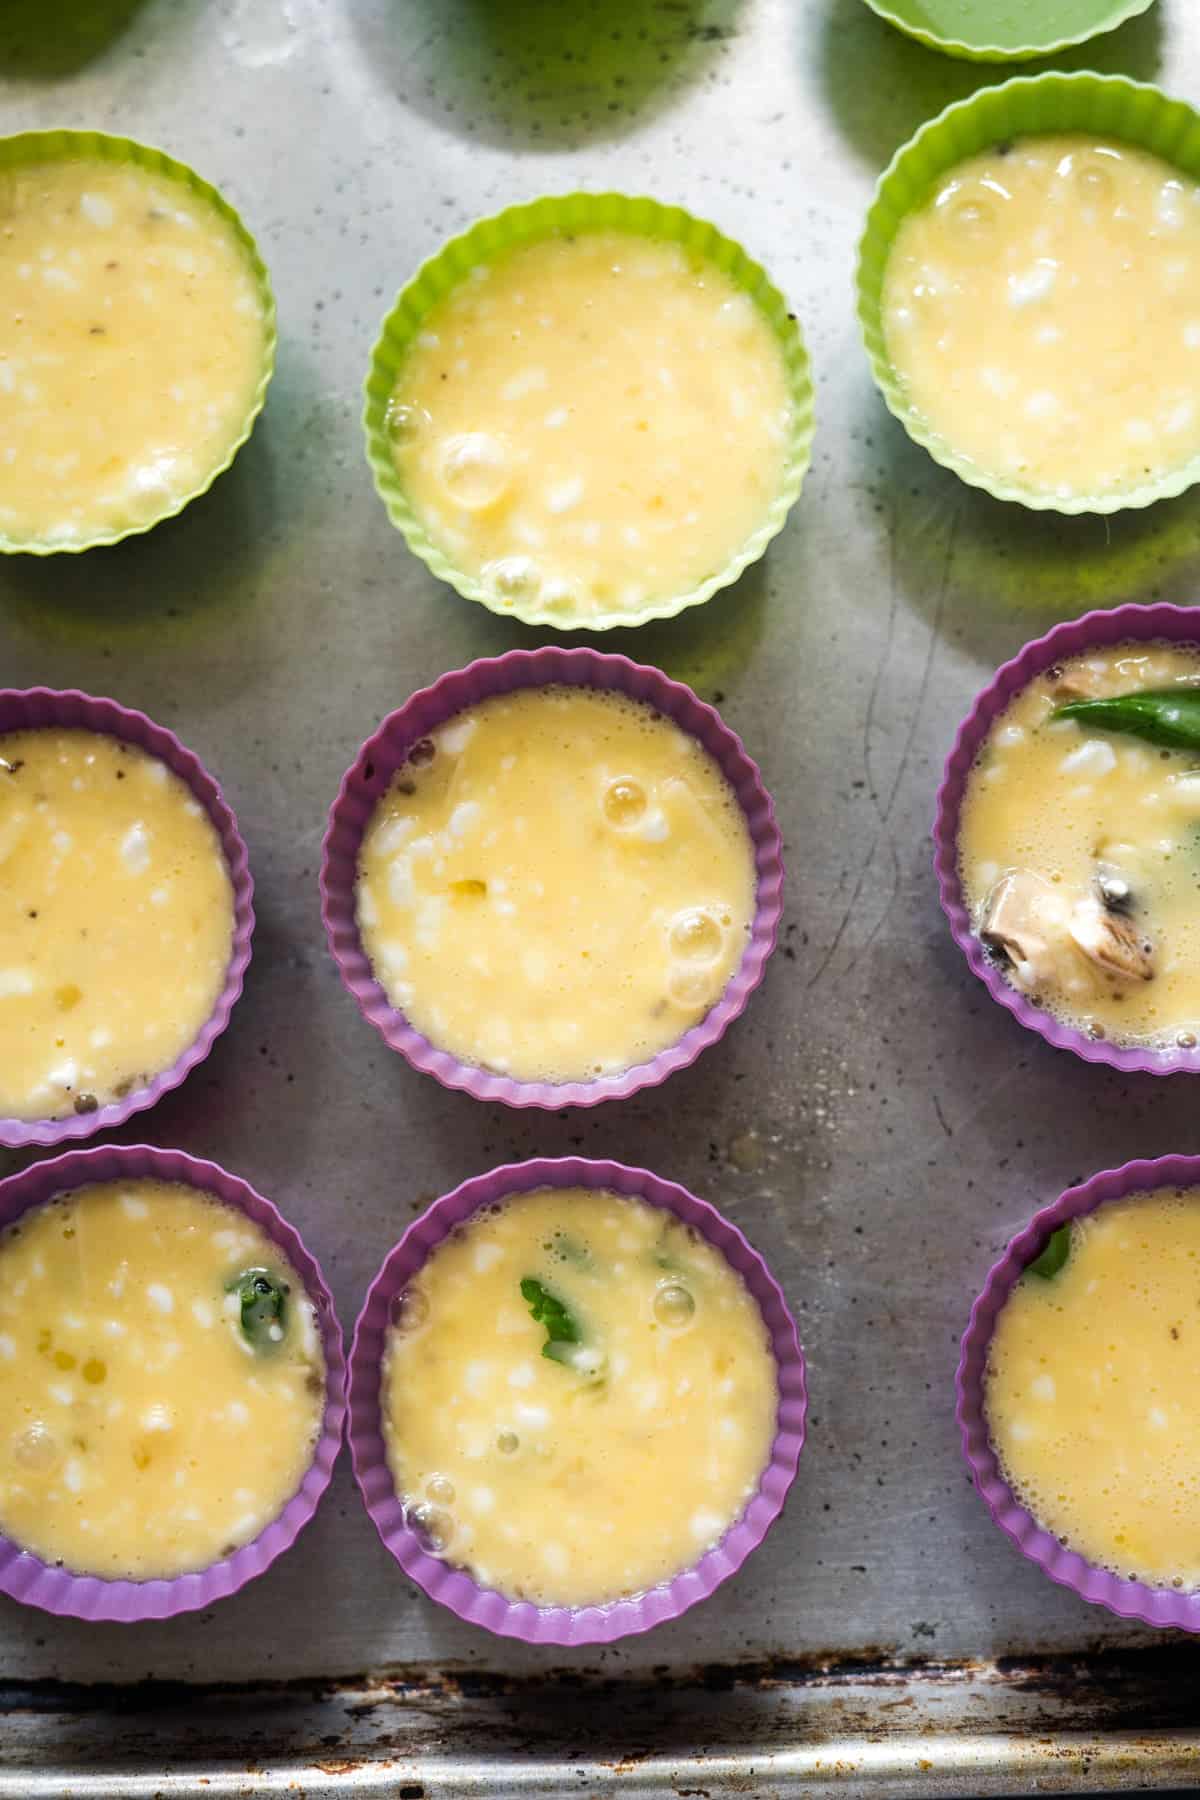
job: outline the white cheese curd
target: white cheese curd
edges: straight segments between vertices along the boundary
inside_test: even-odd
[[[396,466],[417,514],[457,565],[483,578],[501,603],[536,598],[565,620],[632,613],[650,599],[681,595],[724,567],[758,527],[780,487],[792,417],[786,368],[772,325],[715,264],[615,231],[588,231],[517,246],[476,270],[440,302],[402,366],[388,414]]]
[[[1200,345],[1189,259],[1200,254],[1200,212],[1196,184],[1138,146],[1070,134],[1026,137],[966,159],[941,178],[930,202],[901,221],[885,272],[882,313],[889,357],[915,411],[950,447],[985,471],[1059,497],[1120,491],[1188,462],[1200,452],[1200,376],[1191,353]]]
[[[743,955],[756,902],[753,847],[741,808],[714,760],[699,742],[647,706],[590,688],[524,690],[483,702],[440,731],[434,746],[400,768],[364,833],[357,884],[357,918],[365,947],[387,996],[431,1040],[468,1063],[502,1070],[519,1079],[572,1080],[636,1065],[674,1042],[718,1000]],[[443,857],[417,856],[419,845],[443,844]],[[408,846],[399,868],[391,850],[398,838]]]
[[[131,164],[84,157],[8,168],[5,173],[4,256],[0,260],[0,316],[6,323],[0,358],[0,441],[6,448],[6,478],[0,488],[0,530],[16,539],[69,543],[98,530],[121,530],[151,521],[171,499],[184,499],[220,463],[241,431],[261,372],[266,328],[253,269],[232,227],[205,199],[166,177]],[[35,304],[29,285],[34,261],[42,263]],[[36,371],[36,381],[18,379],[18,371]]]
[[[187,786],[158,759],[130,744],[90,731],[45,729],[0,735],[0,841],[9,821],[21,822],[7,855],[0,854],[0,1116],[28,1119],[91,1111],[140,1086],[171,1064],[197,1038],[223,987],[233,939],[233,888],[215,829],[203,809],[193,807]],[[170,870],[170,886],[158,892],[162,873]]]
[[[8,1325],[0,1345],[0,1528],[25,1549],[79,1573],[143,1579],[203,1568],[253,1536],[293,1495],[312,1456],[324,1403],[325,1367],[313,1310],[295,1273],[270,1239],[231,1207],[193,1188],[147,1180],[135,1184],[101,1183],[59,1196],[0,1234],[0,1310]],[[279,1340],[265,1339],[242,1297],[248,1271],[266,1271],[283,1308]],[[218,1245],[220,1236],[242,1248],[240,1259]],[[233,1222],[236,1233],[213,1233],[214,1221]]]
[[[508,1596],[542,1605],[594,1605],[647,1589],[693,1565],[739,1518],[769,1458],[778,1404],[776,1369],[762,1315],[739,1276],[711,1246],[670,1214],[635,1197],[577,1189],[542,1189],[477,1213],[438,1246],[413,1282],[386,1346],[381,1407],[388,1461],[409,1521],[432,1550]],[[728,1397],[722,1411],[711,1402],[718,1384]],[[479,1268],[480,1248],[497,1251]],[[519,1330],[500,1327],[515,1313]]]

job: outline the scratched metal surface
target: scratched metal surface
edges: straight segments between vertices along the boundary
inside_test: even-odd
[[[955,1345],[984,1269],[1015,1226],[1066,1182],[1128,1155],[1200,1149],[1195,1091],[1184,1082],[1124,1081],[1032,1041],[969,980],[936,909],[927,838],[935,781],[955,723],[995,663],[1060,616],[1130,598],[1190,599],[1200,559],[1200,504],[1193,496],[1108,523],[1024,515],[964,489],[907,443],[872,390],[851,310],[852,251],[878,168],[919,122],[987,77],[895,36],[857,0],[8,0],[0,13],[2,126],[99,125],[165,144],[225,188],[259,236],[279,292],[281,360],[264,419],[232,472],[182,519],[115,551],[0,567],[0,680],[107,691],[174,726],[221,776],[251,845],[260,920],[247,995],[208,1065],[129,1133],[218,1158],[274,1196],[325,1261],[347,1329],[379,1260],[417,1208],[464,1177],[509,1157],[579,1150],[650,1163],[722,1205],[767,1256],[787,1288],[811,1360],[811,1440],[784,1521],[738,1579],[686,1619],[624,1646],[552,1659],[578,1676],[690,1682],[689,1670],[777,1661],[792,1672],[875,1660],[920,1696],[919,1656],[952,1671],[1145,1646],[1152,1638],[1053,1588],[996,1534],[966,1482],[951,1416]],[[325,810],[360,739],[414,687],[477,655],[536,640],[441,588],[405,550],[372,493],[360,447],[358,389],[379,316],[417,262],[479,212],[570,185],[652,191],[709,216],[763,258],[800,313],[816,365],[820,424],[813,472],[784,536],[736,589],[680,621],[604,640],[694,683],[744,736],[777,798],[791,867],[786,936],[763,989],[723,1045],[657,1092],[579,1118],[511,1115],[441,1091],[382,1048],[343,992],[323,946],[314,873]],[[411,1590],[376,1542],[343,1464],[317,1524],[268,1577],[207,1615],[138,1629],[83,1627],[0,1604],[0,1681],[10,1683],[9,1761],[69,1742],[75,1687],[27,1689],[37,1683],[196,1681],[260,1689],[400,1669],[390,1729],[408,1731],[407,1684],[496,1672],[536,1693],[547,1654],[476,1635]],[[1163,0],[1146,16],[1068,60],[1200,93],[1200,16],[1189,0]],[[970,1724],[966,1679],[929,1716],[937,1733]],[[494,1698],[486,1734],[517,1744],[511,1709]],[[959,1779],[932,1749],[927,1792]],[[1147,1765],[1162,1783],[1179,1767],[1165,1752]],[[757,1730],[791,1716],[759,1702]]]

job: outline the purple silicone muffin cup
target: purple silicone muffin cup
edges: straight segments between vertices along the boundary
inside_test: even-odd
[[[805,1364],[794,1321],[777,1281],[740,1231],[708,1203],[652,1173],[613,1162],[570,1157],[503,1166],[468,1181],[433,1203],[411,1226],[389,1254],[371,1286],[356,1325],[350,1359],[350,1446],[355,1475],[368,1511],[383,1542],[405,1572],[430,1597],[462,1619],[501,1636],[560,1646],[606,1643],[640,1633],[683,1614],[733,1575],[761,1542],[783,1508],[804,1443],[807,1402]],[[538,1607],[480,1586],[464,1571],[428,1553],[419,1535],[409,1527],[388,1466],[381,1424],[380,1393],[382,1363],[395,1302],[438,1244],[473,1213],[506,1197],[546,1186],[579,1186],[635,1196],[675,1214],[713,1245],[739,1274],[763,1315],[777,1367],[779,1401],[774,1442],[755,1494],[721,1540],[692,1567],[643,1594],[602,1605]]]
[[[1157,1587],[1119,1576],[1086,1560],[1041,1526],[1017,1498],[1004,1477],[989,1439],[984,1400],[984,1379],[990,1343],[998,1316],[1022,1274],[1059,1226],[1125,1195],[1157,1189],[1200,1185],[1200,1156],[1171,1155],[1154,1160],[1140,1160],[1098,1173],[1083,1184],[1066,1190],[1010,1241],[1001,1259],[993,1266],[971,1312],[956,1376],[957,1414],[964,1452],[976,1486],[996,1523],[1055,1583],[1071,1589],[1086,1601],[1150,1625],[1200,1632],[1200,1592]]]
[[[160,759],[182,780],[205,810],[216,831],[233,890],[233,938],[224,985],[201,1032],[169,1068],[155,1075],[144,1087],[91,1112],[41,1120],[0,1119],[0,1148],[45,1147],[115,1128],[181,1084],[192,1069],[204,1060],[228,1023],[232,1008],[242,991],[254,924],[253,889],[246,846],[219,786],[197,758],[169,730],[110,699],[93,697],[76,690],[27,689],[0,689],[0,734],[44,727],[91,730],[134,744]]]
[[[1164,603],[1146,606],[1127,604],[1111,610],[1090,612],[1077,620],[1058,625],[1046,635],[1025,645],[1018,655],[1000,668],[990,685],[979,694],[956,736],[937,796],[933,835],[940,900],[956,943],[992,997],[1022,1024],[1056,1047],[1070,1051],[1088,1062],[1107,1064],[1123,1071],[1161,1075],[1200,1071],[1200,1048],[1125,1046],[1090,1037],[1039,1006],[1007,980],[999,965],[989,958],[972,926],[960,877],[957,842],[962,805],[972,766],[995,720],[1024,686],[1059,660],[1128,640],[1163,641],[1200,645],[1200,610]]]
[[[149,1179],[187,1184],[239,1209],[255,1222],[289,1259],[315,1309],[326,1362],[326,1399],[320,1437],[300,1486],[280,1513],[255,1539],[207,1568],[173,1577],[139,1581],[78,1574],[49,1564],[0,1534],[0,1592],[55,1615],[119,1623],[160,1620],[210,1606],[264,1572],[289,1547],[312,1518],[329,1482],[341,1445],[346,1415],[346,1369],[341,1328],[320,1265],[276,1207],[242,1180],[213,1163],[179,1152],[145,1146],[107,1145],[64,1153],[0,1182],[0,1230],[29,1210],[64,1192],[103,1181]]]
[[[343,980],[364,1015],[391,1048],[446,1087],[516,1107],[587,1107],[661,1084],[672,1072],[690,1066],[741,1015],[775,945],[782,908],[782,844],[770,795],[738,736],[691,689],[655,668],[585,648],[544,647],[476,661],[412,695],[361,748],[331,808],[324,845],[320,886],[328,941]],[[388,1000],[361,942],[356,916],[355,891],[360,844],[375,808],[415,743],[461,711],[497,694],[546,685],[585,686],[619,692],[649,704],[702,742],[734,789],[753,843],[756,875],[755,910],[745,951],[721,997],[696,1025],[650,1060],[610,1075],[560,1083],[518,1080],[462,1061],[426,1038]]]

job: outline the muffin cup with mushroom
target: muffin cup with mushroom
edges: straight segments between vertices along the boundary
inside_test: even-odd
[[[1161,712],[1195,690],[1185,682],[1163,696],[1141,689],[1109,667],[1115,647],[1128,644],[1151,661],[1177,647],[1190,657],[1200,657],[1200,628],[1193,609],[1163,603],[1092,612],[1026,645],[979,695],[958,733],[939,788],[933,836],[940,898],[955,940],[989,993],[1025,1027],[1088,1061],[1155,1075],[1200,1071],[1194,1019],[1160,1014],[1153,1031],[1145,1029],[1144,1008],[1170,1002],[1172,989],[1191,966],[1177,947],[1162,942],[1142,903],[1139,883],[1149,879],[1148,850],[1118,834],[1086,842],[1092,880],[1078,890],[1051,865],[1030,869],[1019,854],[996,860],[967,892],[963,856],[963,815],[1004,730],[1014,732],[1008,758],[1022,753],[1022,728],[1002,716],[1037,683],[1047,710],[1043,723],[1055,732],[1055,767],[1067,770],[1083,797],[1134,761],[1157,789],[1170,786],[1179,816],[1168,816],[1157,792],[1133,824],[1142,835],[1154,824],[1153,854],[1171,859],[1177,846],[1182,881],[1190,854],[1192,799],[1200,820],[1200,785],[1182,757],[1163,765],[1170,752],[1158,722],[1132,719],[1133,710]],[[1126,1035],[1071,1021],[1087,1010],[1089,981],[1118,997],[1135,1023]],[[1079,850],[1081,832],[1063,819],[1061,840]],[[1094,737],[1076,730],[1100,706]],[[1132,689],[1113,710],[1114,689]]]

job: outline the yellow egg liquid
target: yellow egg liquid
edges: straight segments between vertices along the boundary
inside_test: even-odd
[[[950,447],[985,471],[1060,497],[1118,492],[1188,463],[1200,450],[1200,188],[1180,170],[1134,145],[1075,134],[1032,136],[967,159],[942,178],[929,202],[901,222],[886,267],[882,312],[888,355],[919,415]]]
[[[646,1590],[698,1561],[741,1515],[770,1456],[778,1403],[775,1365],[761,1313],[741,1280],[720,1254],[671,1214],[638,1199],[598,1191],[545,1189],[521,1195],[476,1215],[437,1248],[406,1292],[387,1350],[381,1398],[389,1463],[410,1520],[432,1549],[508,1596],[546,1605],[595,1605]],[[568,1364],[543,1356],[548,1330],[532,1317],[520,1283],[532,1277],[568,1308],[581,1333]]]
[[[685,594],[722,570],[760,526],[782,484],[792,416],[784,358],[768,320],[719,268],[672,245],[613,231],[594,231],[522,245],[475,269],[432,310],[404,360],[389,413],[397,469],[418,516],[455,566],[484,580],[499,607],[518,605],[560,622],[616,621],[660,600]]]
[[[157,757],[103,733],[48,728],[0,735],[0,1118],[37,1119],[89,1111],[128,1094],[174,1063],[204,1027],[225,984],[233,937],[233,888],[216,829],[189,787]]]
[[[392,1003],[431,1041],[466,1062],[526,1080],[561,1082],[615,1072],[651,1058],[684,1035],[717,1001],[744,954],[756,900],[753,846],[741,807],[714,760],[696,739],[647,705],[591,689],[550,687],[497,696],[457,716],[425,742],[399,771],[363,837],[357,895],[358,922],[376,975]]]
[[[63,544],[152,522],[204,482],[240,434],[262,371],[266,327],[255,273],[231,225],[197,194],[176,181],[137,166],[82,158],[0,169],[0,532],[17,541]]]
[[[1038,1522],[1081,1555],[1119,1575],[1158,1585],[1195,1588],[1200,1582],[1200,1190],[1161,1190],[1107,1203],[1072,1225],[1069,1260],[1051,1280],[1026,1272],[998,1316],[986,1374],[986,1413],[991,1441],[1007,1481]]]
[[[312,1456],[324,1407],[325,1363],[315,1315],[296,1274],[267,1235],[240,1211],[190,1187],[151,1180],[101,1183],[67,1193],[26,1215],[0,1237],[0,1530],[44,1560],[78,1572],[140,1580],[203,1568],[257,1536],[296,1492]],[[255,1349],[241,1328],[238,1294],[229,1288],[245,1270],[263,1267],[289,1288],[280,1334]]]

